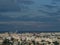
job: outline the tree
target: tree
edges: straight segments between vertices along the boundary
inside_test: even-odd
[[[9,40],[7,39],[5,39],[2,44],[3,45],[9,45]]]
[[[54,43],[54,45],[58,45],[60,44],[56,41],[52,43]]]

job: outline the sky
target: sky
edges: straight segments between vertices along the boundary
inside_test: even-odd
[[[16,29],[20,31],[22,30],[25,31],[33,31],[31,30],[36,31],[60,31],[60,7],[59,3],[60,5],[60,0],[0,0],[0,30],[6,31],[5,30],[9,31],[11,29],[12,30],[16,30]],[[15,26],[17,27],[14,27]],[[13,27],[15,28],[12,28]]]

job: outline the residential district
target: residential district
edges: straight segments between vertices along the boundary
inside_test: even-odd
[[[43,33],[45,32],[37,33],[10,33],[6,32],[4,33],[0,33],[0,45],[60,45],[60,32],[55,32]]]

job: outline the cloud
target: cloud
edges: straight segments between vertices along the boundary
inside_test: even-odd
[[[20,11],[20,8],[15,4],[17,3],[13,2],[13,0],[0,0],[0,12],[9,12]]]
[[[35,4],[34,1],[35,0],[17,0],[19,1],[9,0],[10,1],[6,0],[0,0],[1,3],[0,4],[1,8],[0,6],[0,12],[5,12],[0,14],[2,14],[4,18],[8,16],[9,17],[14,20],[23,21],[39,21],[44,22],[42,21],[47,22],[51,22],[49,21],[54,22],[56,22],[56,18],[57,20],[56,15],[58,17],[59,14],[60,16],[60,12],[59,8],[58,10],[59,6],[58,7],[54,5],[47,4],[41,5],[42,7],[41,8],[29,9],[33,7],[29,7],[30,5]],[[29,5],[28,3],[29,1]],[[48,2],[48,1],[47,0],[47,2]],[[36,6],[35,5],[35,7],[36,7]],[[39,7],[39,6],[38,5],[38,7]],[[41,17],[42,17],[42,18],[41,19]],[[8,18],[7,17],[7,19],[8,19]]]
[[[52,5],[54,6],[50,5],[44,5],[45,7],[50,9],[55,8],[57,8],[57,6]]]
[[[50,4],[50,2],[48,3],[48,1],[45,1],[45,2],[44,1],[41,1],[45,3],[42,4],[38,1],[37,0],[18,0],[18,2],[13,0],[0,0],[0,30],[12,30],[15,31],[17,29],[20,31],[22,30],[22,31],[30,31],[31,30],[37,31],[38,30],[38,31],[49,31],[50,30],[52,31],[52,30],[55,31],[60,29],[60,7],[59,6],[55,6],[55,5]],[[41,7],[41,8],[38,8],[38,7]],[[35,2],[37,2],[35,3]],[[35,1],[35,2],[34,2]],[[39,2],[39,3],[38,2]],[[2,22],[3,21],[3,22]],[[12,21],[13,21],[13,22]],[[15,21],[15,22],[14,21]],[[18,22],[17,22],[18,21]]]
[[[43,5],[42,8],[41,6],[39,10],[38,8],[38,12],[41,12],[45,14],[45,15],[54,16],[54,17],[60,15],[60,7],[59,6],[51,5]]]
[[[34,4],[34,1],[28,0],[0,0],[0,12],[18,12],[22,11],[26,10],[24,11],[28,10],[29,7],[27,7],[30,5]],[[24,6],[27,5],[28,5],[28,6]],[[23,4],[24,4],[24,5],[23,5]]]
[[[0,21],[30,21],[43,22],[47,22],[45,23],[50,22],[58,22],[58,20],[56,19],[60,18],[59,16],[56,17],[52,16],[54,17],[50,16],[52,17],[46,17],[38,16],[32,17],[25,15],[25,16],[13,17],[8,16],[0,15]]]
[[[34,2],[33,0],[19,0],[17,1],[21,4],[27,5],[31,5],[35,3]]]
[[[58,25],[58,22],[56,23],[57,22],[53,23],[49,23],[41,22],[29,21],[11,21],[9,22],[0,22],[0,29],[3,31],[7,31],[5,30],[10,31],[16,31],[14,30],[23,31],[57,31],[55,30],[59,31],[60,27],[60,25]]]
[[[51,1],[60,2],[60,0],[53,0]]]

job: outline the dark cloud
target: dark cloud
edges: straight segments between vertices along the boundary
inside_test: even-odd
[[[19,5],[18,7],[15,2],[12,1],[14,0],[0,0],[0,12],[9,12],[20,11]]]
[[[38,9],[38,12],[42,13],[48,16],[48,17],[45,17],[41,19],[40,21],[42,21],[42,22],[60,22],[58,21],[58,18],[60,18],[60,9],[59,6],[45,5],[42,8],[44,7],[44,9]],[[56,8],[54,9],[54,8]],[[48,9],[47,9],[48,8]],[[53,10],[54,9],[54,10]],[[56,9],[56,10],[55,9]],[[39,19],[40,19],[40,18]]]
[[[38,12],[41,12],[45,14],[45,15],[54,16],[54,17],[60,15],[60,10],[59,6],[49,5],[43,5],[43,7],[42,8],[44,7],[44,11],[43,9],[39,9],[38,8]]]
[[[0,12],[19,12],[20,11],[20,7],[19,9],[17,8],[0,8]]]
[[[0,14],[0,22],[3,21],[12,21],[14,19],[8,16],[4,16]]]
[[[52,5],[54,6],[50,5],[44,5],[45,7],[50,9],[55,8],[57,8],[57,6]]]
[[[27,12],[31,9],[30,8],[29,6],[35,3],[33,0],[17,0],[17,4],[18,4],[21,10],[21,12]]]
[[[52,0],[52,2],[51,3],[55,5],[56,4],[60,2],[60,0]]]
[[[48,1],[46,2],[46,5],[45,2],[42,5],[40,3],[38,3],[38,1],[35,0],[36,1],[36,3],[33,0],[16,0],[15,2],[14,0],[0,0],[0,12],[1,14],[0,14],[0,22],[2,21],[3,24],[0,23],[0,30],[13,30],[13,31],[15,30],[18,29],[20,32],[22,29],[23,31],[30,31],[31,30],[37,31],[38,30],[38,31],[41,31],[42,30],[42,31],[48,31],[48,30],[51,30],[52,31],[53,30],[54,31],[55,30],[55,31],[60,29],[60,16],[59,16],[60,15],[60,7],[59,6],[52,5],[52,4],[50,5],[50,3],[47,3]],[[42,6],[41,8],[38,8],[39,6]],[[12,23],[12,21],[16,21],[16,23],[14,22]],[[21,22],[21,21],[24,21],[24,22]],[[29,21],[32,21],[32,22],[29,22]],[[40,22],[43,22],[43,23],[40,23]],[[1,13],[2,11],[3,13]],[[14,16],[16,16],[15,18]],[[5,21],[4,23],[3,21]],[[19,22],[17,23],[17,21]],[[38,21],[39,23],[37,23]],[[30,10],[31,7],[31,10]],[[20,12],[20,11],[22,11]],[[6,22],[8,22],[6,23]],[[40,5],[39,4],[40,4]],[[30,11],[29,10],[30,10]],[[10,15],[11,15],[11,16]],[[20,21],[20,22],[19,21]],[[21,22],[21,23],[20,22]]]
[[[19,3],[21,4],[21,3],[25,5],[30,5],[34,4],[34,1],[30,0],[18,0]]]
[[[31,22],[33,21],[29,22],[24,21],[26,22],[22,21],[18,22],[20,21],[17,22],[16,20],[16,22],[12,21],[14,22],[0,22],[0,30],[3,31],[16,31],[14,30],[23,31],[57,31],[55,30],[59,31],[60,27],[60,25],[56,24],[56,22],[54,23],[50,23],[38,22]]]
[[[51,1],[60,2],[60,0],[53,0]]]
[[[0,21],[34,21],[38,22],[36,21],[43,22],[57,22],[58,20],[56,19],[60,18],[60,17],[53,17],[55,16],[51,17],[42,17],[41,19],[41,16],[31,17],[27,16],[27,15],[14,18],[7,16],[0,15]]]
[[[50,13],[44,10],[39,9],[38,12],[41,12],[46,14],[48,13]]]
[[[0,0],[0,12],[18,12],[22,11],[26,10],[24,11],[29,10],[29,7],[28,6],[24,6],[26,5],[30,5],[34,3],[34,1],[28,0],[15,0],[17,1],[11,0]],[[23,5],[23,4],[24,4],[24,5]]]
[[[45,14],[45,15],[49,15],[50,16],[55,17],[59,15],[60,15],[60,11],[52,12],[50,12],[42,10],[38,10],[38,12],[41,12]]]

